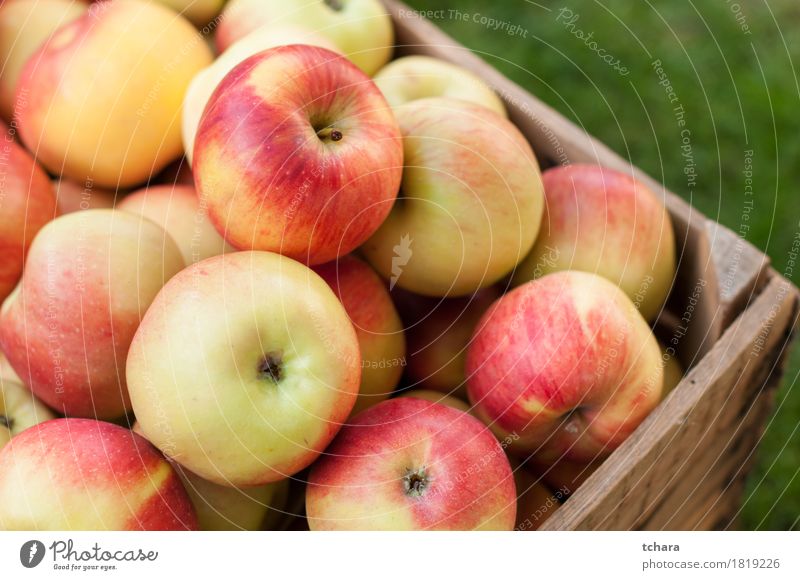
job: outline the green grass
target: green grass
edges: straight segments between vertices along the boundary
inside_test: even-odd
[[[658,1],[601,2],[594,0],[566,0],[562,2],[515,0],[459,0],[410,0],[417,9],[446,11],[433,21],[493,65],[688,200],[708,216],[730,227],[770,255],[776,268],[785,273],[792,241],[800,231],[800,139],[798,135],[800,88],[794,63],[800,63],[800,5],[794,0],[738,0],[739,15],[731,8],[738,2]],[[750,478],[741,520],[746,529],[800,529],[800,387],[800,349],[795,349],[778,400],[778,410],[770,422],[759,451],[758,464]],[[673,109],[651,63],[659,58],[684,110],[697,170],[697,186],[690,187],[683,172],[685,164],[681,154],[681,135]],[[557,19],[562,6],[580,16],[572,28],[594,33],[592,39],[630,72],[624,76],[607,64]],[[752,150],[753,206],[746,231],[741,229],[745,207],[745,154]],[[487,28],[471,18],[476,13],[523,28],[525,37]],[[468,16],[466,20],[451,17],[451,6]]]

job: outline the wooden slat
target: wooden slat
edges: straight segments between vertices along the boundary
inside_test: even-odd
[[[544,529],[635,529],[642,523],[641,518],[659,498],[663,486],[695,442],[702,439],[717,409],[724,403],[743,373],[755,374],[765,353],[782,347],[786,340],[786,330],[796,324],[797,290],[781,277],[774,276],[764,291],[725,333],[703,362],[691,371],[682,384],[587,481],[545,524]],[[764,325],[765,320],[773,320],[769,326]],[[755,344],[760,346],[760,352],[755,352]]]

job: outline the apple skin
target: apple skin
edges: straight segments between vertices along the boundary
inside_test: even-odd
[[[132,186],[146,180],[182,154],[179,118],[184,94],[193,75],[211,63],[212,56],[209,48],[192,25],[169,9],[158,4],[136,0],[114,0],[93,5],[86,14],[60,29],[28,60],[17,87],[20,133],[25,145],[37,154],[37,160],[53,172],[84,184],[90,179],[95,186],[113,188]]]
[[[11,139],[8,128],[1,122],[0,127],[4,132],[4,139],[0,149],[2,155],[7,156],[2,168],[4,172],[0,200],[0,303],[4,301],[18,283],[22,273],[27,251],[34,238],[44,225],[55,217],[57,211],[56,202],[51,183],[47,175],[24,149]]]
[[[356,334],[341,303],[325,282],[309,268],[282,256],[265,252],[240,252],[214,257],[190,266],[166,284],[149,309],[137,331],[128,355],[127,380],[134,411],[143,434],[169,457],[201,477],[217,484],[240,487],[260,485],[284,479],[309,465],[330,442],[350,413],[358,393],[361,365]]]
[[[512,472],[502,447],[489,431],[474,417],[445,405],[410,397],[387,400],[372,407],[356,417],[342,429],[323,457],[312,468],[305,498],[310,530],[512,530],[515,521],[516,495]],[[414,485],[414,478],[422,477],[421,490]]]
[[[158,185],[136,191],[127,196],[117,205],[118,209],[139,215],[160,225],[175,242],[180,250],[185,264],[191,264],[213,256],[234,250],[217,231],[206,215],[192,186],[184,185]]]
[[[546,461],[564,457],[572,460],[587,461],[609,454],[624,441],[660,401],[663,384],[661,353],[653,333],[634,305],[617,286],[600,276],[576,271],[557,272],[526,284],[503,296],[490,308],[479,325],[467,354],[468,397],[477,414],[499,437],[518,436],[509,448],[517,452],[536,453]]]
[[[177,247],[158,225],[122,211],[100,209],[82,211],[57,218],[42,229],[31,247],[22,281],[0,309],[0,346],[19,377],[47,405],[65,415],[114,419],[130,410],[124,376],[126,354],[140,319],[166,279],[183,268],[183,261]]]
[[[150,0],[158,2],[173,9],[191,22],[197,26],[202,26],[212,21],[222,10],[225,0]]]
[[[402,323],[384,281],[368,265],[358,258],[348,255],[334,262],[315,267],[314,271],[322,277],[341,301],[355,329],[358,339],[362,362],[361,382],[359,396],[351,414],[355,414],[388,398],[393,392],[401,377],[406,360],[406,346]]]
[[[34,426],[13,438],[0,452],[0,529],[15,530],[119,530],[197,530],[196,515],[178,476],[161,454],[143,438],[122,427],[96,420],[71,418],[48,421]]]
[[[202,117],[195,143],[193,169],[198,192],[206,202],[212,222],[234,248],[275,251],[311,265],[328,262],[355,249],[378,228],[394,204],[402,174],[402,141],[393,113],[373,82],[343,57],[325,49],[304,45],[290,45],[267,50],[240,63],[225,77],[212,96]]]
[[[303,44],[321,47],[337,52],[334,44],[318,34],[299,27],[283,28],[262,27],[255,30],[233,44],[208,67],[196,75],[191,82],[184,98],[182,114],[182,135],[186,159],[191,166],[196,133],[203,113],[215,89],[228,73],[237,65],[248,58],[267,49],[290,44]]]
[[[416,316],[418,319],[408,325],[406,332],[408,347],[408,364],[406,374],[409,382],[415,386],[457,396],[466,399],[466,377],[465,370],[467,349],[477,325],[486,311],[501,294],[500,289],[495,286],[478,291],[473,296],[441,300],[425,299],[420,300]]]
[[[0,63],[3,63],[0,78],[0,115],[9,122],[14,115],[15,105],[15,89],[23,68],[30,57],[60,27],[69,23],[81,16],[87,9],[86,2],[71,0],[5,0],[0,6]]]
[[[536,238],[543,210],[543,197],[538,162],[528,142],[511,122],[486,108],[455,99],[438,98],[413,101],[394,110],[404,138],[405,166],[402,183],[402,193],[387,219],[361,249],[362,254],[381,275],[403,289],[427,296],[463,296],[493,284],[508,274],[528,253]]]
[[[60,215],[88,209],[109,209],[113,208],[116,200],[116,194],[111,191],[92,187],[91,184],[84,186],[67,179],[61,179],[53,182],[53,186],[56,193],[58,211]]]
[[[556,271],[577,270],[598,274],[619,285],[637,305],[646,319],[650,322],[657,317],[667,298],[676,274],[675,239],[671,221],[662,201],[651,189],[624,173],[594,165],[574,164],[549,169],[543,173],[546,207],[541,232],[531,253],[519,266],[514,275],[513,284],[517,285]]]
[[[411,389],[402,391],[398,396],[398,398],[408,397],[420,399],[442,404],[466,413],[471,413],[470,405],[464,401],[454,396],[445,394],[439,391],[423,389]]]
[[[437,58],[421,55],[411,55],[394,60],[381,69],[374,77],[374,81],[392,106],[397,107],[411,101],[425,98],[442,97],[460,99],[485,107],[502,116],[508,116],[502,100],[482,80],[467,69]]]
[[[302,26],[329,39],[357,66],[367,75],[373,75],[390,60],[395,42],[393,25],[386,9],[379,0],[230,0],[223,12],[216,36],[216,41],[219,52],[223,53],[235,42],[259,27],[269,26],[278,29],[295,26]],[[337,3],[342,9],[335,9]]]
[[[37,400],[29,390],[19,383],[0,376],[0,448],[6,445],[10,439],[28,428],[45,421],[56,418],[55,416],[44,404]]]

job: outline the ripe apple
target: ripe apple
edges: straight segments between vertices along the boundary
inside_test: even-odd
[[[410,397],[424,400],[442,404],[466,413],[470,413],[471,409],[470,405],[464,401],[454,396],[445,394],[439,391],[423,389],[409,389],[401,392],[397,398]]]
[[[192,186],[186,185],[162,185],[141,189],[127,196],[117,205],[118,209],[140,215],[160,225],[175,242],[180,250],[185,264],[191,264],[222,253],[234,251],[225,241],[210,222]]]
[[[401,288],[428,296],[463,296],[493,284],[509,273],[529,251],[536,238],[543,210],[543,197],[538,163],[528,142],[511,122],[486,108],[459,100],[439,98],[413,101],[395,109],[404,140],[405,166],[400,195],[387,219],[362,248],[362,253],[380,274]]]
[[[307,29],[298,27],[282,28],[275,28],[267,26],[256,29],[233,44],[208,67],[197,74],[191,82],[184,98],[182,114],[182,132],[184,148],[187,161],[191,166],[196,133],[203,113],[214,91],[227,74],[237,65],[252,56],[267,49],[290,44],[304,44],[325,48],[337,52],[336,46],[324,37]]]
[[[99,187],[127,187],[146,180],[182,153],[179,118],[184,94],[192,77],[212,61],[209,48],[192,25],[169,9],[158,4],[137,0],[114,0],[93,5],[85,15],[58,30],[27,62],[17,86],[20,132],[23,141],[46,168],[81,183],[90,180]]]
[[[513,282],[517,285],[552,272],[564,270],[578,270],[598,274],[618,284],[638,307],[647,320],[655,319],[666,301],[676,273],[675,242],[671,221],[662,200],[646,186],[624,173],[594,165],[575,164],[548,169],[543,175],[546,209],[541,232],[531,253],[515,271]]]
[[[67,179],[60,179],[53,182],[59,214],[65,214],[88,209],[110,209],[114,207],[116,196],[114,192],[100,188],[96,188],[90,183],[82,185]]]
[[[193,168],[197,189],[206,202],[212,221],[228,242],[239,249],[272,250],[312,265],[328,262],[355,249],[381,225],[396,197],[402,173],[402,141],[393,113],[373,82],[343,57],[325,49],[304,45],[290,45],[267,50],[240,63],[227,75],[211,97],[200,124],[195,143]]]
[[[408,324],[406,333],[408,344],[408,355],[407,378],[412,385],[466,398],[466,382],[465,367],[467,350],[477,325],[485,312],[501,294],[500,289],[494,286],[479,291],[471,296],[451,299],[423,299],[418,302],[419,306],[416,316],[417,320]]]
[[[414,100],[433,97],[445,97],[465,100],[485,107],[501,115],[506,116],[505,106],[497,94],[478,77],[468,70],[443,60],[423,55],[413,55],[396,59],[385,66],[374,76],[374,81],[392,106],[397,107]]]
[[[158,225],[122,211],[99,209],[72,213],[53,220],[42,229],[31,246],[22,281],[0,309],[0,346],[17,373],[36,396],[52,408],[66,415],[116,419],[130,409],[124,375],[126,354],[141,317],[167,278],[183,269],[183,260],[177,247]]]
[[[313,268],[327,283],[341,301],[356,331],[361,355],[361,382],[358,399],[351,413],[355,414],[386,399],[391,395],[400,379],[406,362],[405,340],[402,323],[383,280],[363,261],[352,256],[345,256],[336,261]]]
[[[391,57],[394,45],[394,34],[391,19],[386,9],[379,0],[230,0],[223,12],[216,38],[217,48],[223,53],[235,42],[259,27],[268,26],[275,28],[302,26],[327,37],[357,66],[368,75],[376,73]]]
[[[210,258],[187,268],[166,284],[147,312],[135,336],[128,356],[127,380],[134,411],[143,434],[165,454],[199,476],[217,484],[241,487],[265,484],[285,478],[308,466],[333,438],[352,409],[358,393],[361,365],[356,334],[342,305],[324,281],[310,269],[281,255],[264,252],[239,252]]]
[[[515,521],[516,497],[512,472],[502,447],[487,429],[473,416],[444,405],[410,397],[387,400],[364,411],[345,426],[320,460],[312,468],[305,498],[310,530],[512,530]]]
[[[93,419],[53,419],[34,426],[13,438],[0,452],[0,530],[172,530],[197,529],[197,520],[191,504],[178,476],[161,454],[143,438],[127,429]]]
[[[202,26],[207,24],[213,20],[222,10],[225,0],[154,0],[171,8],[177,12],[197,26]]]
[[[4,381],[8,381],[16,383],[22,384],[22,381],[13,369],[4,353],[0,350],[0,380]]]
[[[40,229],[57,215],[56,202],[51,183],[47,175],[24,149],[14,142],[8,129],[4,124],[0,123],[0,129],[4,130],[4,139],[0,149],[0,173],[2,177],[0,184],[0,304],[10,294],[20,279],[29,246]]]
[[[43,404],[37,400],[31,392],[21,384],[0,376],[0,448],[6,445],[10,439],[33,425],[55,418],[54,414]]]
[[[517,436],[510,448],[520,452],[535,452],[546,461],[563,457],[584,462],[608,454],[621,444],[659,402],[663,384],[663,372],[658,344],[648,325],[634,305],[619,288],[602,277],[577,271],[563,271],[528,283],[503,296],[493,305],[479,325],[467,354],[468,395],[477,415],[499,436]]]
[[[0,75],[0,115],[8,121],[14,116],[16,107],[14,101],[15,89],[22,70],[29,57],[58,29],[81,16],[87,9],[86,2],[70,0],[5,0],[0,6],[0,61],[2,68]]]

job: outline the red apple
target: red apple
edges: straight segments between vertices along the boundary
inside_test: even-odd
[[[518,451],[535,452],[547,460],[564,457],[574,460],[587,461],[609,453],[618,447],[660,401],[663,379],[660,348],[648,325],[634,305],[618,287],[605,279],[589,273],[567,271],[550,275],[526,284],[503,296],[490,309],[480,323],[467,354],[468,396],[478,416],[500,436],[517,436],[511,447]]]
[[[118,209],[134,213],[149,219],[160,225],[175,242],[181,251],[185,263],[190,264],[233,250],[225,241],[208,219],[204,209],[201,205],[193,187],[188,185],[161,185],[138,190],[127,196],[117,205]]]
[[[401,392],[398,396],[399,398],[406,397],[410,397],[438,403],[448,406],[466,413],[471,413],[471,406],[466,402],[454,396],[445,394],[439,391],[423,389],[409,389]]]
[[[330,261],[355,249],[377,229],[391,209],[400,185],[403,152],[399,129],[387,103],[373,82],[343,57],[325,49],[304,45],[290,45],[264,51],[241,62],[223,79],[209,101],[199,125],[194,148],[193,167],[196,185],[216,227],[235,248],[275,251],[311,265]]]
[[[326,453],[312,468],[305,500],[311,530],[512,530],[515,521],[516,497],[512,472],[502,447],[487,429],[474,417],[447,406],[409,397],[385,401],[361,413],[342,429]]]
[[[0,530],[180,530],[197,528],[197,520],[191,504],[178,476],[161,454],[144,439],[128,430],[112,424],[86,419],[56,419],[34,426],[13,438],[0,452]]]
[[[578,270],[598,274],[619,285],[640,310],[647,320],[655,319],[666,301],[676,273],[675,241],[671,221],[662,199],[642,183],[623,173],[598,166],[575,164],[548,169],[543,175],[546,209],[540,234],[530,254],[515,271],[514,283],[519,284],[560,270]]]
[[[402,323],[393,303],[385,282],[364,262],[352,256],[345,256],[336,261],[313,268],[328,284],[342,303],[356,331],[360,348],[362,370],[359,397],[353,410],[354,414],[386,399],[391,395],[400,379],[406,360],[405,340]]]
[[[40,229],[57,214],[56,202],[49,178],[28,153],[14,141],[8,127],[0,123],[4,136],[0,151],[0,173],[2,177],[0,184],[0,303],[4,300],[17,284],[22,273],[27,249]]]
[[[158,225],[118,210],[97,209],[71,213],[53,220],[42,229],[31,246],[22,281],[0,308],[0,347],[23,382],[47,405],[66,415],[113,419],[130,410],[124,371],[128,349],[141,317],[165,281],[184,267],[177,247]]]

